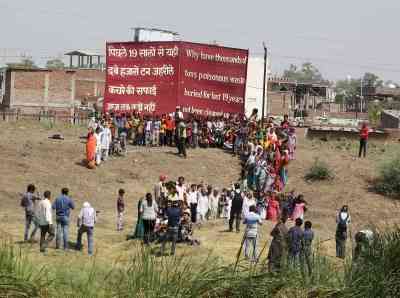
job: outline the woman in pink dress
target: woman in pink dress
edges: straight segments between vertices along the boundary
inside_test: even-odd
[[[267,219],[272,221],[274,222],[278,221],[280,212],[279,203],[277,199],[276,198],[276,194],[274,191],[270,197],[268,201],[267,214]]]
[[[304,220],[304,214],[307,210],[306,205],[307,204],[305,200],[303,195],[299,195],[296,199],[294,203],[294,207],[292,215],[292,220],[296,220],[298,218],[302,218],[300,219]]]

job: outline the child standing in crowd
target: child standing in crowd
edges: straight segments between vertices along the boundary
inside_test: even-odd
[[[117,231],[122,231],[123,229],[123,216],[125,208],[124,197],[125,192],[124,189],[119,189],[118,193],[117,206]]]

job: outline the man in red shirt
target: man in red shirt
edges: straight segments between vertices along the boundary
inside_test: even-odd
[[[360,131],[360,142],[359,153],[359,157],[360,159],[363,152],[364,159],[366,156],[367,144],[369,133],[369,129],[366,122],[364,122]]]

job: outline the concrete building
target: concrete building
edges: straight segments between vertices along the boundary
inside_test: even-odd
[[[257,108],[261,117],[262,111],[263,87],[264,63],[264,57],[260,56],[253,56],[249,55],[248,61],[247,76],[246,88],[245,103],[245,113],[249,116],[254,108]],[[267,78],[271,75],[270,62],[268,58],[267,63]],[[265,116],[268,112],[268,109],[267,104],[265,106]],[[267,101],[268,93],[266,96],[266,103]]]
[[[268,111],[273,115],[277,115],[288,114],[298,116],[303,116],[311,112],[316,112],[321,106],[324,103],[331,102],[330,93],[330,87],[325,84],[303,82],[299,82],[285,78],[279,77],[269,77],[268,84],[268,98],[270,110]]]
[[[381,127],[385,129],[387,128],[398,129],[400,128],[400,111],[398,110],[383,110],[381,113],[381,119],[380,124],[381,122]]]
[[[35,113],[39,111],[69,111],[78,106],[92,100],[93,101],[103,96],[104,92],[105,78],[105,72],[98,69],[66,69],[58,70],[42,69],[4,68],[0,70],[0,109],[18,109],[26,113]]]

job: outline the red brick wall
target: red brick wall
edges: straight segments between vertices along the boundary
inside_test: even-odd
[[[41,104],[44,99],[44,95],[45,77],[46,71],[14,71],[14,89],[11,94],[11,101],[13,106],[26,105],[34,105]]]
[[[48,97],[48,101],[49,105],[54,104],[70,104],[71,100],[71,80],[74,74],[69,72],[58,70],[60,71],[51,71],[49,74],[49,82]]]
[[[270,111],[272,115],[281,115],[288,114],[289,112],[289,106],[291,101],[291,97],[289,93],[288,93],[285,98],[283,93],[279,93],[269,92],[268,95],[268,100],[271,106],[270,107]]]
[[[98,70],[83,70],[56,70],[52,71],[40,70],[11,70],[14,76],[14,88],[11,92],[12,96],[10,106],[31,111],[45,106],[45,81],[46,73],[49,77],[49,81],[47,93],[47,99],[50,110],[52,106],[66,105],[68,106],[71,104],[72,80],[75,80],[75,92],[74,96],[76,100],[81,99],[88,94],[91,96],[103,96],[104,92],[105,72]],[[96,88],[97,94],[94,93]]]

